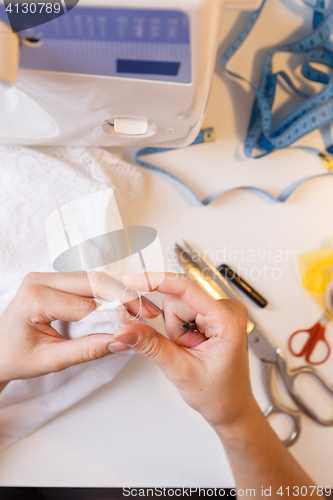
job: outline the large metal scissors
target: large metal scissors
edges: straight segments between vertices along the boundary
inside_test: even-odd
[[[283,414],[289,417],[293,423],[291,432],[288,438],[283,442],[287,446],[294,444],[299,437],[301,429],[301,415],[304,414],[323,426],[333,426],[333,419],[325,419],[303,399],[295,385],[295,380],[301,375],[311,375],[333,399],[333,385],[315,369],[309,366],[305,366],[291,370],[288,369],[286,359],[280,348],[276,347],[258,328],[253,320],[248,316],[247,332],[248,336],[248,344],[262,362],[262,369],[263,381],[269,404],[264,412],[265,418],[275,414]],[[184,241],[184,247],[175,246],[177,258],[184,270],[203,288],[216,300],[220,299],[231,298],[243,301],[237,293],[209,260],[196,249]],[[273,391],[272,377],[274,369],[279,374],[288,393],[298,409],[296,410],[289,408],[277,400]]]

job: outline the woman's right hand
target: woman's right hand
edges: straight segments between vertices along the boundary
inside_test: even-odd
[[[214,300],[192,279],[184,275],[166,274],[164,281],[158,273],[149,273],[149,280],[152,288],[166,295],[164,299],[164,315],[168,339],[146,324],[139,323],[123,327],[114,337],[117,341],[133,348],[151,359],[159,365],[167,376],[178,388],[185,401],[202,415],[213,427],[225,427],[235,424],[249,413],[258,412],[258,407],[253,396],[250,382],[247,345],[247,312],[244,306],[238,301],[226,299],[222,300]],[[125,285],[136,290],[149,291],[145,275],[125,276],[123,280]],[[182,329],[183,322],[194,322],[201,333],[191,332],[184,333]]]
[[[306,474],[288,451],[264,417],[253,396],[250,381],[247,344],[247,313],[245,307],[238,301],[226,299],[214,301],[194,280],[182,275],[168,274],[160,285],[161,275],[148,274],[151,287],[166,295],[164,302],[164,314],[169,340],[146,324],[135,324],[125,327],[114,336],[117,341],[132,347],[157,363],[169,378],[179,389],[185,401],[202,415],[215,430],[223,443],[238,488],[242,489],[242,494],[249,489],[254,497],[262,498],[262,489],[272,490],[272,498],[278,498],[278,491],[294,491],[302,485],[308,487],[308,498],[310,499],[310,486],[316,483]],[[145,275],[136,275],[123,278],[125,285],[137,290],[149,290]],[[182,331],[182,323],[195,321],[200,333]]]

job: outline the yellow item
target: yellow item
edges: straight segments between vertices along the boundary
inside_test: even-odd
[[[313,252],[303,254],[299,256],[299,260],[303,287],[307,292],[318,304],[329,318],[333,322],[333,317],[327,309],[326,295],[328,287],[332,280],[331,268],[333,267],[333,237],[328,243],[319,249]]]
[[[330,171],[333,171],[333,159],[331,155],[327,152],[322,152],[324,153],[319,153],[319,155],[318,155],[324,164],[326,168]]]

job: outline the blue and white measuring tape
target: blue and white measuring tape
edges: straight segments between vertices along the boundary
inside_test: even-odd
[[[277,197],[262,189],[252,186],[241,186],[219,191],[210,195],[204,199],[200,199],[194,191],[183,181],[166,170],[142,159],[141,157],[152,154],[160,153],[173,150],[170,148],[162,148],[148,147],[137,151],[135,159],[137,164],[142,167],[163,175],[169,180],[179,186],[187,196],[185,196],[187,200],[189,200],[191,205],[198,205],[207,206],[220,197],[228,192],[235,190],[245,190],[264,196],[267,200],[275,202],[285,202],[300,185],[313,179],[329,176],[333,176],[333,173],[328,173],[320,174],[299,180],[289,186]],[[201,130],[201,131],[196,139],[190,146],[206,142],[211,142],[211,138],[214,133],[214,129],[209,128]],[[325,161],[326,156],[323,154],[323,161]]]
[[[260,158],[280,149],[286,148],[305,135],[314,130],[323,127],[333,121],[333,85],[330,81],[328,75],[311,67],[311,63],[316,61],[333,69],[333,43],[328,39],[333,29],[333,0],[330,4],[330,9],[325,9],[325,0],[317,0],[315,7],[305,0],[303,2],[314,8],[313,25],[313,33],[293,44],[284,44],[269,50],[265,57],[261,80],[258,88],[244,78],[226,68],[228,62],[245,40],[255,24],[266,2],[263,0],[259,9],[252,14],[243,31],[223,55],[221,62],[226,72],[230,75],[250,84],[256,95],[244,148],[246,156],[253,158]],[[272,58],[277,52],[306,53],[302,68],[302,75],[309,80],[326,84],[326,88],[314,96],[308,97],[296,89],[285,72],[272,73]],[[278,77],[282,78],[293,91],[305,98],[304,102],[285,117],[271,131],[272,117],[271,111],[274,101]],[[229,190],[224,190],[209,196],[203,200],[199,199],[192,189],[174,175],[161,168],[142,160],[141,156],[170,150],[165,148],[145,148],[137,152],[136,161],[141,166],[162,173],[177,182],[190,193],[200,205],[208,205]],[[275,201],[282,202],[286,201],[299,185],[314,178],[332,175],[331,172],[303,179],[288,187],[278,198],[259,188],[245,186],[237,188],[258,192]],[[333,151],[333,145],[326,149],[329,154],[321,153],[320,157],[329,169],[333,166],[333,160],[330,155]],[[210,132],[204,129],[193,144],[204,142]],[[254,148],[260,148],[263,152],[256,156],[252,155]]]
[[[329,15],[315,11],[313,21],[314,32],[297,42],[290,44],[285,44],[269,50],[265,57],[261,79],[258,88],[248,81],[256,95],[245,144],[245,155],[253,158],[253,148],[258,147],[265,151],[256,158],[269,154],[275,150],[285,148],[289,146],[305,135],[314,130],[322,127],[333,121],[333,85],[326,74],[312,68],[310,63],[315,61],[333,68],[333,46],[328,38],[333,30],[333,18]],[[307,99],[278,123],[272,131],[272,116],[271,111],[274,101],[278,77],[282,76],[291,89],[299,93],[294,87],[285,72],[272,73],[272,58],[278,52],[301,53],[306,54],[302,69],[302,73],[304,77],[313,81],[327,84],[326,88],[317,94]],[[250,19],[241,34],[222,56],[222,65],[228,74],[243,81],[247,81],[246,79],[226,68],[228,62],[242,44],[255,24],[266,1],[264,0],[259,9],[251,15]],[[318,0],[316,6],[324,8],[324,0]]]

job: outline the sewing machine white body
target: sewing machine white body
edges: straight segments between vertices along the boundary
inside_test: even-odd
[[[70,145],[101,146],[163,144],[170,146],[186,146],[194,140],[201,127],[207,105],[217,51],[217,38],[223,4],[221,0],[138,0],[80,0],[79,5],[66,14],[46,24],[20,32],[20,67],[14,88],[9,89],[10,105],[4,104],[7,113],[16,114],[17,127],[0,126],[0,143],[17,143],[29,145]],[[8,21],[5,6],[0,4],[0,19]]]

